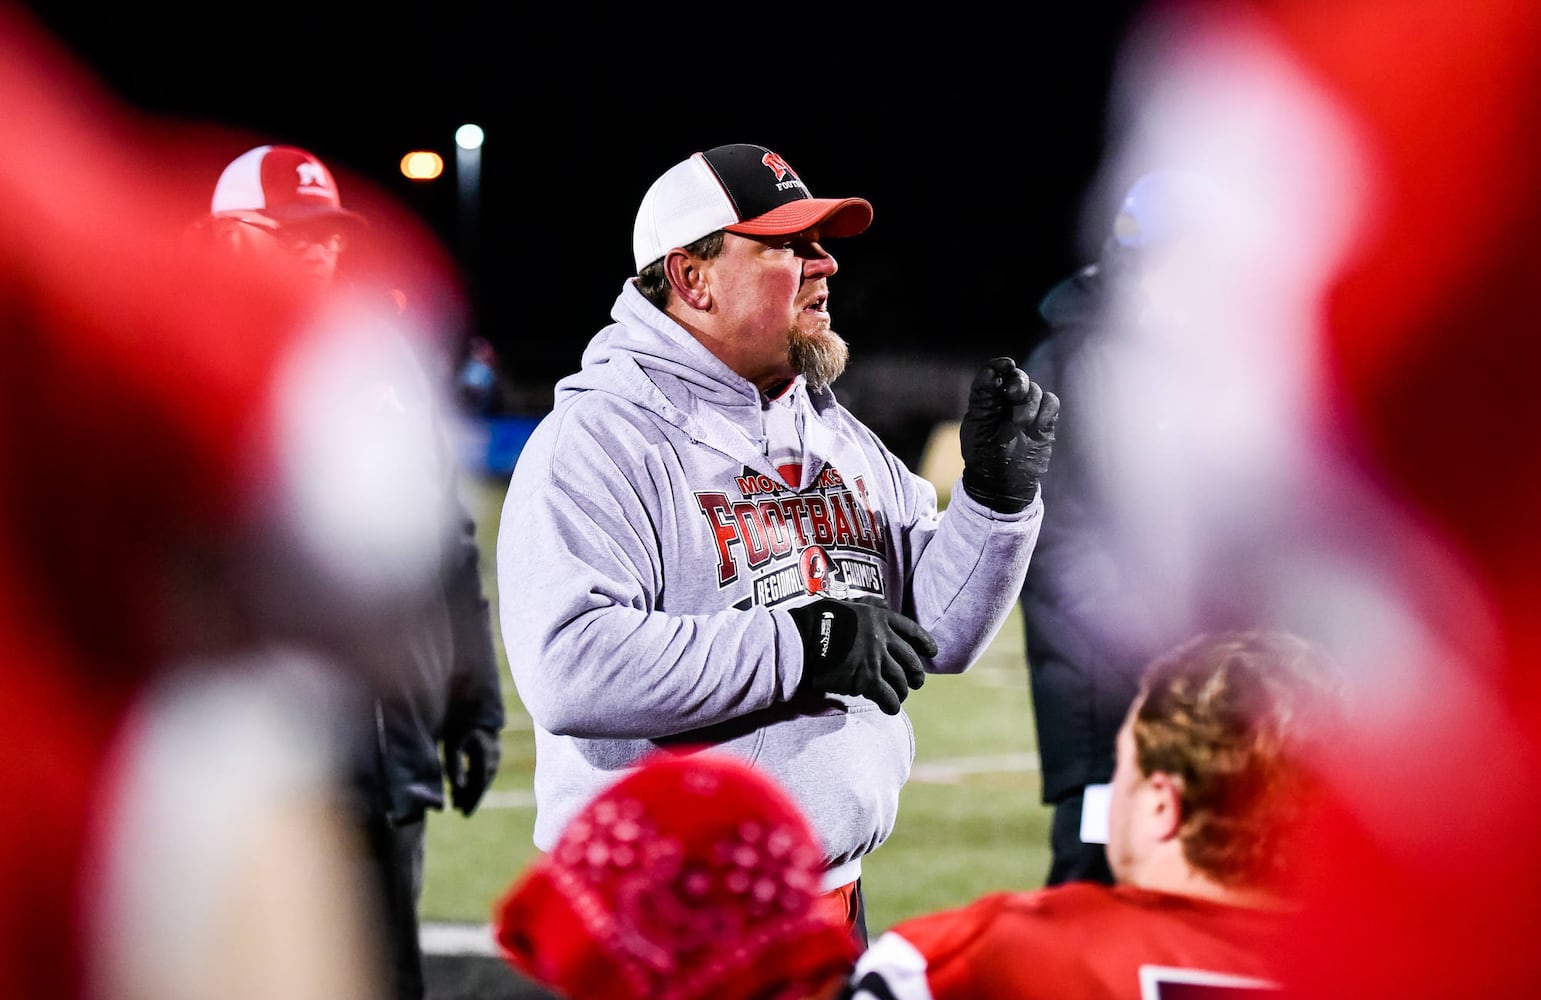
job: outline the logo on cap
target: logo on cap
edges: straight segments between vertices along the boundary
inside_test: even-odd
[[[313,160],[302,160],[295,167],[299,182],[298,193],[302,195],[312,195],[330,198],[331,194],[329,179],[325,169],[320,163]]]
[[[794,188],[803,192],[807,196],[807,188],[796,173],[779,154],[767,151],[760,161],[772,170],[775,176],[777,191],[783,191]]]
[[[779,154],[772,152],[766,152],[762,158],[761,162],[775,173],[777,181],[781,181],[789,174],[796,180],[799,176]]]

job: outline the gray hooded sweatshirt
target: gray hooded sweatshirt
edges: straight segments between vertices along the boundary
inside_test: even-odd
[[[536,847],[549,851],[574,812],[658,746],[713,746],[742,756],[780,781],[804,809],[826,850],[831,888],[855,879],[863,857],[888,839],[914,756],[914,733],[907,715],[888,716],[867,698],[797,693],[803,670],[803,643],[788,608],[823,597],[876,598],[919,621],[939,643],[928,673],[960,673],[974,663],[1003,625],[1020,591],[1042,518],[1041,497],[1020,514],[996,514],[954,488],[947,511],[939,514],[933,485],[907,468],[826,389],[813,391],[799,379],[791,390],[803,451],[803,488],[788,489],[765,454],[768,404],[762,393],[646,300],[628,279],[612,309],[612,320],[587,346],[580,370],[557,383],[553,410],[538,425],[519,456],[504,502],[497,544],[500,619],[513,681],[535,727]]]

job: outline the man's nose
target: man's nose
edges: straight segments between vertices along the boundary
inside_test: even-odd
[[[805,275],[813,277],[819,276],[827,277],[836,273],[838,269],[838,264],[834,257],[825,250],[820,243],[812,242],[807,245],[804,255],[804,269]]]

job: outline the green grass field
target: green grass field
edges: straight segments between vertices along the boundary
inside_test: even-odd
[[[1035,735],[1028,691],[1020,616],[1015,611],[981,661],[962,676],[934,676],[905,702],[918,736],[915,773],[903,792],[897,828],[888,842],[863,863],[869,930],[874,934],[909,916],[962,903],[992,889],[1037,887],[1048,869],[1048,810],[1040,804]],[[504,686],[509,722],[502,739],[503,758],[498,777],[482,808],[469,820],[453,812],[430,814],[421,916],[424,921],[483,922],[499,895],[536,851],[531,841],[533,741],[530,725],[505,669]],[[488,594],[496,601],[493,548],[504,484],[469,478],[465,491],[479,522]]]

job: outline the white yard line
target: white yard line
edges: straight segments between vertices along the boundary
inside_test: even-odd
[[[494,790],[487,791],[477,809],[485,809],[500,810],[507,809],[531,809],[536,805],[532,789]]]
[[[916,763],[912,769],[910,781],[931,784],[954,784],[971,775],[993,773],[1036,773],[1040,766],[1038,754],[1032,752],[947,758]]]
[[[420,928],[421,947],[424,954],[440,956],[471,956],[500,957],[494,941],[491,925],[486,923],[423,923]]]

